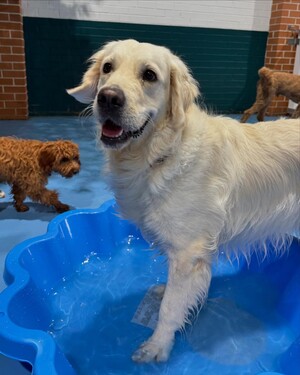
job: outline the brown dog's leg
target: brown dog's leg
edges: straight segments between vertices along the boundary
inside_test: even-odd
[[[241,123],[245,123],[251,115],[257,113],[257,118],[259,121],[263,121],[264,120],[264,116],[268,107],[269,103],[267,105],[263,102],[261,101],[253,103],[253,106],[246,110],[245,110],[243,115],[240,121]]]
[[[260,108],[257,114],[257,120],[261,122],[262,121],[264,121],[264,118],[268,107],[271,101],[271,99],[268,104],[263,106],[264,107]]]
[[[31,192],[29,195],[32,200],[37,201],[48,206],[54,206],[56,212],[61,213],[69,210],[70,208],[69,206],[59,201],[58,197],[58,193],[55,191],[49,190],[43,187],[40,191]]]
[[[267,109],[276,93],[276,91],[265,77],[262,77],[258,83],[257,87],[257,91],[256,100],[255,102],[249,109],[245,110],[243,115],[241,118],[240,122],[242,123],[246,122],[251,115],[257,113],[257,117],[258,121],[264,121],[264,117],[266,113]]]
[[[253,107],[249,108],[249,109],[244,111],[243,115],[240,120],[241,124],[242,123],[248,122],[247,121],[251,115],[252,114],[251,112],[251,108]]]
[[[256,99],[253,105],[248,109],[244,111],[243,115],[240,120],[241,123],[245,123],[251,115],[257,113],[263,109],[265,105],[265,100],[264,95],[261,84],[261,83],[259,80],[257,87]]]
[[[14,184],[12,186],[11,192],[13,196],[14,202],[14,206],[17,212],[25,212],[29,210],[29,207],[22,202],[26,199],[26,194],[18,185]]]
[[[291,117],[294,118],[299,118],[300,116],[300,103],[299,103],[292,115]]]

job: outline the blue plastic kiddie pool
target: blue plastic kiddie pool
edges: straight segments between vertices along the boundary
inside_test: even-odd
[[[131,354],[143,340],[149,337],[156,323],[159,301],[154,286],[165,283],[167,274],[166,260],[148,245],[135,227],[117,216],[114,202],[110,201],[96,210],[76,210],[60,215],[50,223],[46,234],[26,241],[15,247],[7,257],[4,277],[8,287],[0,294],[0,352],[9,357],[31,364],[35,375],[168,375],[211,375],[300,374],[300,247],[296,239],[292,242],[289,252],[275,260],[269,251],[269,257],[259,262],[254,255],[249,265],[242,259],[237,262],[230,262],[222,257],[214,264],[213,277],[207,304],[196,317],[191,317],[192,323],[182,332],[177,333],[175,344],[168,363],[135,364],[131,359]]]

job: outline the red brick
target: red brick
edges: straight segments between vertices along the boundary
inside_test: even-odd
[[[285,2],[283,6],[284,9],[287,10],[297,10],[298,8],[298,0],[296,0],[295,3],[287,3]]]
[[[22,78],[20,77],[24,78],[25,74],[25,71],[21,71],[7,70],[6,70],[1,71],[3,72],[3,77],[6,78]]]
[[[22,24],[20,23],[4,22],[0,21],[0,29],[13,30],[22,30]]]
[[[5,107],[8,108],[27,108],[27,103],[23,101],[6,101],[5,103]]]
[[[282,66],[278,64],[270,64],[269,68],[273,70],[276,70],[281,71]]]
[[[9,78],[0,78],[0,86],[6,87],[5,86],[13,85],[13,79]]]
[[[281,19],[281,23],[284,24],[288,25],[290,24],[294,24],[296,20],[294,18],[290,17],[282,17]]]
[[[6,93],[26,93],[27,91],[27,87],[25,86],[13,86],[13,83],[8,84],[10,85],[3,86],[3,92]],[[1,82],[1,78],[0,80]]]
[[[3,53],[2,57],[2,61],[5,62],[24,62],[25,57],[22,55],[4,55]]]
[[[22,39],[23,39],[23,31],[18,31],[12,30],[10,31],[11,37],[11,38]]]
[[[23,44],[24,44],[22,39],[18,39],[6,38],[8,39],[3,39],[2,38],[1,43],[4,47],[5,45],[12,46],[23,46]]]
[[[274,51],[268,52],[268,57],[273,58],[278,58],[283,56],[281,55],[283,55],[281,51],[275,50],[277,51]]]
[[[18,94],[14,94],[15,100],[22,101],[27,101],[27,93],[22,94],[16,93]]]
[[[17,100],[17,99],[13,93],[9,94],[5,93],[7,94],[0,93],[0,101],[13,100]]]
[[[13,66],[12,63],[4,63],[0,62],[0,71],[7,70],[12,70]]]
[[[295,18],[299,20],[300,16],[300,12],[299,10],[295,11],[291,10],[290,12],[289,10],[289,17],[291,17]]]
[[[4,13],[0,13],[0,21],[9,21],[9,15]]]
[[[13,69],[16,70],[20,70],[24,71],[26,68],[25,62],[13,62]]]
[[[25,51],[24,46],[19,46],[21,47],[12,47],[12,54],[20,54],[24,55]]]
[[[292,73],[294,68],[294,65],[292,64],[284,64],[282,67],[283,71],[289,72]]]
[[[21,116],[28,115],[28,108],[26,107],[22,108],[17,108],[16,111],[17,115]]]
[[[287,44],[283,44],[285,45],[273,45],[273,50],[275,50],[275,49],[283,52],[286,51],[293,51],[294,49],[294,47]]]
[[[10,33],[9,30],[0,30],[0,38],[8,38],[10,37]]]
[[[1,119],[5,119],[7,118],[3,116],[10,116],[15,115],[16,111],[15,113],[15,109],[11,108],[3,108],[5,109],[1,109],[0,112],[0,117]]]
[[[294,60],[295,58],[295,51],[283,51],[283,56],[287,58],[290,58]]]
[[[0,58],[1,60],[1,55],[3,54],[7,54],[11,53],[11,48],[8,46],[1,46],[0,44]]]
[[[19,14],[20,12],[20,6],[18,5],[2,4],[4,5],[0,4],[0,13],[15,13]]]
[[[284,16],[286,17],[289,16],[289,10],[276,10],[274,11],[273,11],[271,15],[273,20],[273,18],[280,18]]]
[[[11,22],[16,22],[21,23],[22,21],[22,16],[19,14],[10,14],[9,17]]]
[[[14,84],[17,86],[26,86],[26,77],[25,79],[23,74],[23,78],[14,78]]]

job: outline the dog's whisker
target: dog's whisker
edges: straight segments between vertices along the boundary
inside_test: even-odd
[[[93,105],[92,103],[82,111],[79,115],[80,120],[84,121],[93,116]]]

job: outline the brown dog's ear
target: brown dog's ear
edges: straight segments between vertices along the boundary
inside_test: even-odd
[[[92,56],[89,60],[91,64],[89,68],[84,75],[82,81],[81,85],[77,86],[77,87],[66,90],[68,94],[74,97],[79,102],[87,104],[91,103],[94,99],[97,93],[97,86],[100,76],[100,71],[102,59],[102,51],[99,51]]]
[[[52,170],[55,160],[55,156],[53,148],[46,145],[41,151],[39,155],[38,161],[41,168],[46,174],[50,174]]]
[[[192,105],[199,94],[198,85],[197,81],[193,78],[187,67],[180,58],[174,55],[173,54],[171,63],[170,80],[170,103],[169,112],[171,119],[175,119],[175,123],[181,124],[184,119],[186,110]]]

